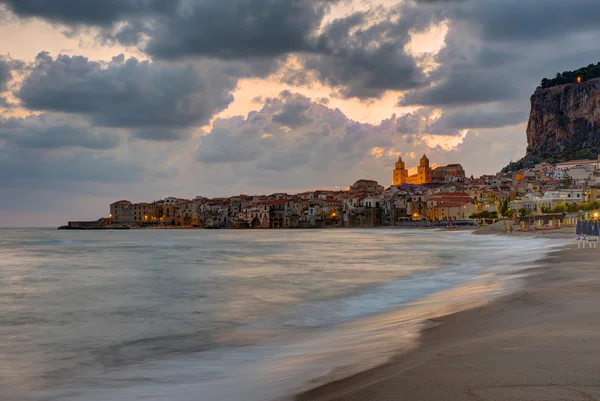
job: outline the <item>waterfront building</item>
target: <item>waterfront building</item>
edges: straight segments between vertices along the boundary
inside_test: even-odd
[[[242,226],[249,228],[269,228],[269,207],[265,202],[260,204],[256,204],[250,205],[244,208],[238,217],[241,222]]]
[[[194,222],[198,220],[198,217],[194,202],[195,201],[184,201],[179,204],[180,223],[184,226],[191,226]]]
[[[141,202],[139,203],[133,204],[133,218],[135,223],[140,224],[156,223],[158,218],[156,205],[153,203]]]
[[[427,202],[426,217],[430,220],[442,220],[461,216],[468,211],[472,211],[466,216],[472,215],[473,211],[477,212],[477,207],[474,203],[474,199],[470,197],[467,193],[457,192],[438,192],[428,197]],[[465,206],[469,203],[471,206],[467,207]]]
[[[131,202],[126,200],[121,200],[110,204],[110,211],[109,218],[111,223],[118,224],[125,224],[134,222],[134,210],[133,206]]]
[[[425,191],[415,191],[410,194],[409,203],[407,207],[408,212],[411,216],[413,220],[421,220],[426,217],[427,213],[427,208],[426,195]]]
[[[458,202],[454,203],[441,203],[431,208],[428,208],[428,218],[431,220],[439,220],[443,221],[454,220],[454,221],[461,220],[468,220],[470,216],[478,211],[476,206],[470,202]]]

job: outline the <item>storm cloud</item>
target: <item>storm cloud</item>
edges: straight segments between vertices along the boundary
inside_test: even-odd
[[[525,42],[530,45],[534,42],[549,40],[567,35],[589,31],[598,31],[598,21],[600,17],[600,8],[595,0],[572,0],[567,3],[560,0],[506,0],[501,2],[493,0],[478,0],[458,3],[452,6],[449,16],[454,20],[469,23],[480,32],[481,40],[488,41]]]
[[[391,161],[396,155],[397,149],[406,148],[408,143],[428,135],[427,131],[433,110],[424,110],[398,117],[394,115],[375,125],[353,121],[338,109],[333,109],[300,94],[284,91],[276,98],[267,98],[260,110],[252,111],[245,118],[240,116],[216,120],[212,131],[202,138],[196,153],[197,160],[204,164],[230,164],[238,167],[241,175],[260,174],[297,169],[312,171],[311,176],[324,169],[345,174],[370,155],[374,148],[385,149]]]
[[[34,149],[22,149],[16,152],[6,148],[0,148],[0,188],[7,188],[60,189],[73,182],[118,184],[119,183],[137,183],[143,175],[144,167],[136,161],[123,160],[107,155],[98,155],[88,151],[81,151],[65,153],[52,153],[44,152]]]
[[[230,58],[275,56],[309,49],[323,18],[330,6],[339,0],[245,0],[223,1],[187,0],[103,0],[82,2],[78,0],[0,0],[0,4],[4,4],[15,14],[21,17],[38,17],[74,28],[79,25],[95,26],[100,29],[100,37],[130,45],[138,44],[143,50],[154,57],[166,59],[180,59],[191,55]]]
[[[8,88],[8,83],[12,78],[12,67],[7,60],[0,58],[0,92],[6,91]]]
[[[592,50],[600,38],[600,27],[596,23],[600,9],[594,0],[577,0],[569,4],[565,13],[565,3],[555,0],[544,1],[532,0],[498,2],[493,0],[468,1],[425,1],[424,7],[436,9],[445,16],[448,28],[443,49],[433,57],[438,66],[430,73],[430,85],[402,93],[398,104],[404,106],[415,105],[453,108],[469,106],[478,107],[487,104],[506,109],[514,109],[517,102],[527,99],[533,92],[543,77],[552,77],[558,72],[581,67],[597,60],[597,51]],[[498,120],[494,122],[479,121],[476,125],[490,126],[499,124],[498,113],[490,113],[489,117]],[[526,113],[521,113],[522,122],[526,119]],[[509,124],[514,123],[515,118],[510,118]]]
[[[481,107],[462,112],[447,112],[433,125],[432,130],[434,132],[438,129],[446,128],[451,129],[480,128],[499,128],[514,125],[521,123],[527,119],[529,112],[526,102],[521,102],[516,104],[516,106],[521,106],[516,109],[506,109],[493,105],[490,107]]]
[[[331,1],[316,0],[239,0],[234,2],[230,1],[192,1],[183,7],[184,11],[161,18],[148,34],[150,39],[145,49],[149,54],[159,58],[174,59],[190,55],[229,58],[247,58],[279,55],[310,50],[314,35],[319,27]]]
[[[41,115],[32,115],[22,118],[13,117],[4,119],[0,118],[0,140],[4,140],[7,147],[15,147],[29,149],[48,149],[81,148],[98,150],[115,149],[120,143],[120,136],[113,131],[99,129],[89,125],[84,119],[77,119],[69,116],[51,115]]]
[[[99,126],[133,128],[183,128],[207,123],[214,114],[226,108],[233,100],[231,90],[235,87],[237,80],[217,72],[203,76],[191,66],[183,67],[138,60],[132,57],[126,60],[118,57],[106,64],[90,60],[86,57],[62,55],[52,58],[48,53],[42,52],[37,57],[30,74],[26,76],[20,88],[15,94],[28,109],[72,113],[88,116],[93,123]]]
[[[280,112],[272,116],[272,121],[286,126],[293,129],[308,124],[312,119],[307,114],[312,104],[311,100],[304,96],[297,94],[292,94],[286,91],[282,94],[287,98]]]
[[[440,9],[415,7],[412,3],[404,3],[388,9],[379,9],[367,12],[357,12],[346,17],[337,19],[330,23],[319,36],[317,47],[314,52],[301,55],[302,66],[295,71],[286,73],[285,78],[291,83],[305,83],[315,78],[335,89],[338,95],[347,98],[370,99],[381,97],[386,91],[401,91],[425,86],[430,82],[422,68],[418,66],[416,58],[407,52],[406,47],[414,34],[424,31],[444,20],[443,13]]]
[[[39,17],[55,23],[70,24],[79,24],[103,26],[109,26],[129,18],[136,18],[169,11],[176,6],[177,2],[170,0],[93,0],[89,1],[73,0],[0,0],[0,5],[4,4],[11,11],[18,16],[26,18],[31,17]]]

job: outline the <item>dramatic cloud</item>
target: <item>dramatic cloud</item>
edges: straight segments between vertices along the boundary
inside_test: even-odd
[[[62,152],[53,153],[43,152],[37,149],[20,149],[16,151],[9,148],[0,148],[0,187],[7,188],[50,188],[59,189],[72,182],[125,183],[138,183],[143,175],[143,167],[136,162],[121,160],[112,156],[99,156],[87,151],[71,152],[66,153]]]
[[[536,41],[553,39],[567,35],[589,31],[598,31],[598,20],[600,16],[600,9],[596,0],[572,0],[568,2],[567,10],[565,10],[565,2],[560,0],[508,0],[499,2],[495,0],[479,0],[459,3],[452,8],[450,15],[454,20],[467,22],[479,30],[482,40],[489,41],[525,42],[530,45]]]
[[[79,24],[103,26],[109,26],[126,19],[150,15],[155,12],[165,12],[176,6],[176,1],[172,0],[93,0],[89,1],[73,0],[0,0],[0,5],[4,4],[15,14],[21,17],[39,17],[55,23],[70,24]]]
[[[407,52],[406,48],[414,34],[422,32],[443,21],[443,14],[439,9],[416,7],[411,3],[402,3],[395,7],[364,12],[360,12],[335,20],[326,27],[319,37],[317,47],[314,52],[300,56],[301,66],[294,71],[287,72],[285,78],[288,82],[299,83],[309,82],[313,77],[334,88],[340,96],[347,98],[367,99],[380,97],[387,91],[399,91],[417,88],[427,84],[428,80],[422,68],[418,66],[415,57]]]
[[[158,19],[148,33],[150,39],[145,51],[156,57],[171,59],[192,55],[230,58],[276,56],[290,53],[310,50],[314,34],[319,27],[329,5],[336,1],[318,0],[239,0],[235,1],[192,1],[183,6],[181,11]]]
[[[159,0],[96,3],[97,15],[89,14],[80,7],[74,7],[71,1],[43,2],[10,0],[7,4],[13,12],[22,16],[35,16],[62,23],[74,29],[76,24],[85,24],[99,27],[101,37],[108,41],[137,46],[154,58],[173,60],[195,57],[254,60],[261,58],[269,59],[275,65],[289,55],[296,55],[301,65],[285,74],[284,81],[305,83],[315,79],[333,87],[342,97],[363,99],[378,98],[386,91],[413,89],[428,83],[427,78],[413,56],[407,53],[406,48],[413,34],[422,32],[444,20],[440,9],[419,6],[406,1],[394,7],[380,8],[358,13],[323,24],[324,18],[338,0],[257,0],[211,1],[197,0],[164,2]]]
[[[206,124],[214,114],[226,108],[233,99],[230,92],[235,86],[237,81],[216,71],[203,77],[191,66],[183,67],[167,65],[129,58],[117,57],[107,64],[91,61],[85,57],[60,55],[54,58],[42,51],[38,56],[31,72],[24,80],[16,95],[28,109],[81,114],[89,117],[93,123],[99,126],[134,128],[182,128]]]
[[[8,83],[12,78],[12,67],[8,61],[1,58],[0,59],[0,92],[5,91],[8,89]]]
[[[116,148],[120,142],[119,136],[114,132],[98,129],[91,126],[85,121],[67,116],[51,115],[33,115],[23,118],[16,118],[0,119],[0,140],[4,140],[8,147],[15,147],[31,149],[83,148],[100,150]]]
[[[463,72],[454,72],[451,76],[444,78],[434,86],[429,88],[409,93],[402,98],[400,105],[404,106],[413,105],[438,106],[454,106],[478,104],[496,101],[510,100],[514,100],[519,92],[512,83],[505,83],[502,76],[475,76],[465,71]]]
[[[301,96],[294,96],[288,92],[284,92],[282,95],[286,97],[286,101],[281,111],[272,117],[272,121],[283,125],[293,129],[307,124],[312,120],[307,114],[312,104],[309,98]]]
[[[439,116],[439,110],[421,109],[398,117],[394,115],[376,125],[356,122],[347,117],[338,109],[333,109],[299,94],[283,91],[278,98],[266,98],[262,109],[250,112],[247,116],[216,120],[212,131],[202,139],[196,153],[197,160],[205,166],[219,165],[218,171],[225,175],[225,171],[232,173],[240,179],[256,185],[289,185],[290,178],[303,188],[312,181],[331,186],[349,184],[359,176],[385,177],[399,154],[416,163],[418,153],[437,151],[437,145],[428,146],[435,141],[434,137],[445,135],[457,135],[459,131],[432,134],[428,132]],[[224,179],[224,186],[231,181]]]
[[[441,111],[429,108],[423,108],[396,118],[396,130],[398,133],[405,134],[423,133],[432,132],[430,126],[436,123],[437,119],[441,113]],[[438,125],[438,131],[434,132],[439,135],[441,130],[446,127]],[[455,132],[450,134],[453,135],[457,133]],[[394,120],[395,115],[393,117]]]
[[[483,107],[470,110],[466,112],[449,112],[443,115],[432,127],[432,131],[442,128],[454,129],[477,128],[496,128],[514,125],[522,122],[527,119],[529,112],[526,103],[521,103],[519,109],[515,110],[507,110],[494,104],[490,107]]]
[[[8,108],[10,105],[3,93],[8,90],[8,82],[12,79],[11,66],[4,60],[0,58],[0,108]]]
[[[478,1],[421,1],[427,9],[437,9],[445,16],[448,28],[444,48],[433,58],[439,66],[430,74],[431,85],[410,91],[401,96],[400,105],[419,105],[443,107],[474,106],[496,103],[497,107],[506,108],[503,104],[509,104],[508,108],[514,109],[514,103],[528,98],[544,76],[553,76],[556,72],[579,67],[597,60],[591,47],[600,39],[600,26],[596,23],[600,10],[594,0],[577,0],[569,4],[569,12],[565,14],[564,3],[556,0],[542,1],[537,0],[509,1],[482,0]],[[480,122],[476,125],[489,126],[497,124]]]
[[[15,14],[22,17],[37,17],[69,26],[87,25],[101,28],[101,37],[130,45],[139,45],[155,58],[177,59],[191,55],[230,58],[275,56],[310,49],[314,36],[330,6],[339,0],[246,0],[224,1],[189,0],[128,0],[88,1],[83,4],[78,0],[0,0]]]
[[[9,56],[3,55],[0,54],[0,108],[9,108],[13,106],[8,100],[8,93],[10,89],[11,82],[15,79],[15,72],[19,71],[23,67],[23,63],[19,61],[11,59]]]

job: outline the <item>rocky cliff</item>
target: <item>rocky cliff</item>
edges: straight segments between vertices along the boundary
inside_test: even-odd
[[[563,85],[544,89],[538,88],[531,98],[531,109],[527,132],[528,147],[526,156],[521,160],[506,167],[505,171],[531,167],[535,164],[544,161],[554,163],[568,160],[589,158],[595,160],[600,152],[600,79],[594,79],[586,82]]]

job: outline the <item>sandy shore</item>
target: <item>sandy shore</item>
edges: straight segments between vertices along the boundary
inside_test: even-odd
[[[361,373],[352,377],[328,384],[299,395],[296,401],[369,401],[428,400],[501,401],[600,400],[600,249],[578,249],[575,242],[563,250],[552,253],[527,281],[525,289],[484,306],[436,319],[443,324],[422,332],[421,345],[412,352],[398,357],[388,364]],[[555,232],[547,235],[567,235],[573,239],[573,233]]]
[[[518,236],[529,236],[553,238],[576,239],[576,227],[562,227],[558,229],[550,230],[539,230],[523,232],[523,231],[514,230],[512,234],[506,232],[506,222],[501,221],[491,225],[477,228],[474,233],[478,235],[496,234],[500,234]]]

